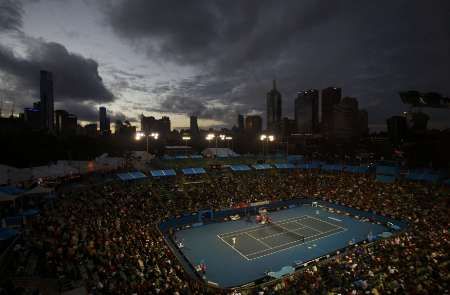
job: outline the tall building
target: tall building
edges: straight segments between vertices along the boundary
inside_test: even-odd
[[[366,136],[369,134],[368,119],[368,112],[365,110],[359,110],[358,113],[358,122],[357,122],[359,130],[359,135],[362,136]]]
[[[412,131],[419,131],[421,132],[426,131],[428,122],[430,118],[428,115],[420,111],[416,111],[418,112],[412,112],[408,113],[408,118],[410,122],[411,126]]]
[[[155,117],[151,116],[147,117],[143,115],[141,115],[141,129],[145,134],[149,134],[155,132],[159,133],[160,138],[161,137],[167,137],[170,133],[171,127],[171,123],[169,117],[164,116],[160,119],[155,119]]]
[[[99,110],[99,116],[100,134],[103,135],[109,135],[110,133],[110,120],[108,116],[107,115],[107,111],[105,107],[100,107]]]
[[[386,120],[387,125],[388,137],[393,144],[398,144],[402,142],[406,137],[408,131],[407,120],[405,116],[393,116],[389,118]]]
[[[53,80],[52,73],[47,71],[41,70],[40,73],[40,109],[41,113],[42,127],[51,131],[53,130],[54,126],[54,103],[53,84]]]
[[[240,114],[238,114],[238,129],[239,131],[243,131],[244,129],[244,116]]]
[[[332,117],[333,113],[333,107],[339,103],[341,99],[342,92],[341,88],[333,87],[329,87],[322,90],[322,99],[321,104],[322,108],[321,113],[322,113],[321,124],[321,128],[323,133],[329,133],[331,130],[333,119]]]
[[[294,119],[290,119],[286,117],[285,116],[282,120],[280,130],[281,131],[280,134],[284,139],[289,138],[289,136],[295,132],[297,128],[296,127],[296,123]]]
[[[75,134],[77,129],[77,118],[75,115],[71,114],[64,110],[56,110],[55,113],[55,130],[60,134]]]
[[[115,123],[115,131],[114,135],[119,137],[126,138],[134,138],[136,134],[136,127],[131,125],[129,121],[125,121],[123,122],[120,120],[116,120]],[[142,119],[141,121],[141,128],[142,126]],[[146,117],[149,118],[154,118],[152,117]]]
[[[190,116],[190,131],[191,135],[195,135],[199,134],[199,130],[197,116]]]
[[[92,123],[84,126],[84,134],[87,136],[92,137],[96,137],[98,134],[97,125],[96,123]]]
[[[34,107],[32,108],[25,108],[24,111],[24,120],[28,126],[32,129],[36,130],[41,129],[42,120],[41,119],[41,113],[39,108]]]
[[[319,119],[319,97],[318,90],[314,89],[310,89],[305,91],[299,92],[295,101],[295,110],[294,108],[295,115],[295,119],[297,127],[297,132],[302,133],[314,133],[318,131]]]
[[[77,127],[78,124],[76,115],[68,113],[67,111],[61,110],[56,110],[55,113],[55,129],[61,134],[72,134],[76,133]]]
[[[340,139],[349,139],[359,136],[361,128],[358,125],[358,117],[359,113],[358,106],[358,102],[356,98],[348,97],[344,97],[341,102],[333,107],[333,122],[332,133],[335,138]]]
[[[245,120],[245,129],[248,133],[257,134],[261,133],[262,129],[262,120],[261,116],[257,115],[248,115]]]
[[[273,87],[267,94],[266,106],[267,108],[267,129],[272,131],[276,131],[277,127],[278,127],[281,120],[282,112],[281,110],[282,106],[282,97],[281,93],[277,90],[276,85],[276,80],[273,80]]]

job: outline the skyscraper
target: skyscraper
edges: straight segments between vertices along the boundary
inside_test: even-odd
[[[250,133],[252,134],[256,134],[261,133],[262,129],[262,120],[261,116],[257,115],[248,115],[245,120],[245,130]]]
[[[408,130],[407,122],[407,118],[404,116],[393,116],[389,118],[386,120],[387,125],[388,137],[393,144],[398,144],[400,143],[406,138]]]
[[[358,102],[356,98],[350,97],[344,97],[341,102],[333,107],[333,125],[332,123],[333,135],[334,137],[340,139],[348,139],[353,138],[358,136],[361,130],[361,129],[358,125]]]
[[[318,121],[319,113],[318,109],[319,105],[319,97],[318,90],[314,89],[310,89],[305,91],[299,92],[295,101],[295,110],[294,108],[295,115],[295,119],[297,127],[297,132],[302,133],[313,133],[317,132],[318,128]]]
[[[169,117],[165,116],[164,116],[160,119],[155,119],[155,117],[151,116],[147,117],[143,115],[141,115],[141,131],[142,131],[146,134],[150,134],[154,132],[157,132],[161,138],[164,138],[168,136],[171,130],[171,123]]]
[[[55,125],[54,127],[56,131],[60,134],[75,134],[77,127],[77,118],[75,115],[71,114],[64,110],[55,110]]]
[[[197,116],[190,116],[190,131],[191,135],[197,135],[199,133],[199,129],[198,125]]]
[[[105,107],[100,107],[99,110],[99,116],[100,134],[102,135],[106,135],[110,134],[110,121],[107,115],[107,111]]]
[[[322,111],[321,128],[323,133],[329,133],[331,130],[333,119],[332,117],[333,113],[333,107],[340,102],[342,93],[341,88],[329,87],[322,90],[322,101],[321,103],[322,107]]]
[[[282,106],[282,98],[281,93],[277,90],[276,85],[276,80],[273,80],[273,87],[267,94],[267,100],[266,104],[267,110],[267,129],[271,130],[272,131],[277,131],[278,126],[281,120],[281,116],[282,114],[281,110]]]
[[[52,131],[54,127],[54,105],[53,84],[53,80],[52,73],[48,71],[40,70],[40,105],[42,125],[43,128]]]
[[[239,131],[243,131],[244,129],[244,116],[240,114],[238,114],[238,129]]]

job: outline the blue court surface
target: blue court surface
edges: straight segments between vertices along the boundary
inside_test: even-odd
[[[251,222],[241,220],[210,224],[181,230],[176,233],[177,239],[183,241],[184,246],[181,250],[191,265],[195,266],[203,262],[207,265],[206,280],[216,283],[221,287],[230,287],[239,286],[265,277],[268,271],[276,272],[285,266],[304,263],[326,255],[348,246],[349,242],[359,242],[367,239],[370,234],[375,236],[388,230],[385,226],[358,220],[348,216],[329,212],[324,209],[306,205],[270,213],[273,223],[264,225],[254,223],[254,216]]]

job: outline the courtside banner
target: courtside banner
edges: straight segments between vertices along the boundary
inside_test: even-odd
[[[234,207],[233,205],[233,208],[245,208],[249,206],[248,204],[244,202],[239,202],[241,203],[237,203]]]
[[[257,206],[267,205],[270,204],[270,201],[268,200],[264,201],[262,201],[250,203],[251,208],[252,207]]]

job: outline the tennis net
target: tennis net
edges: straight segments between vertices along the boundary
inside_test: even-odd
[[[305,238],[304,236],[299,234],[276,223],[270,222],[268,225],[282,233],[284,233],[288,234],[292,237],[303,242],[303,243],[305,242]]]

